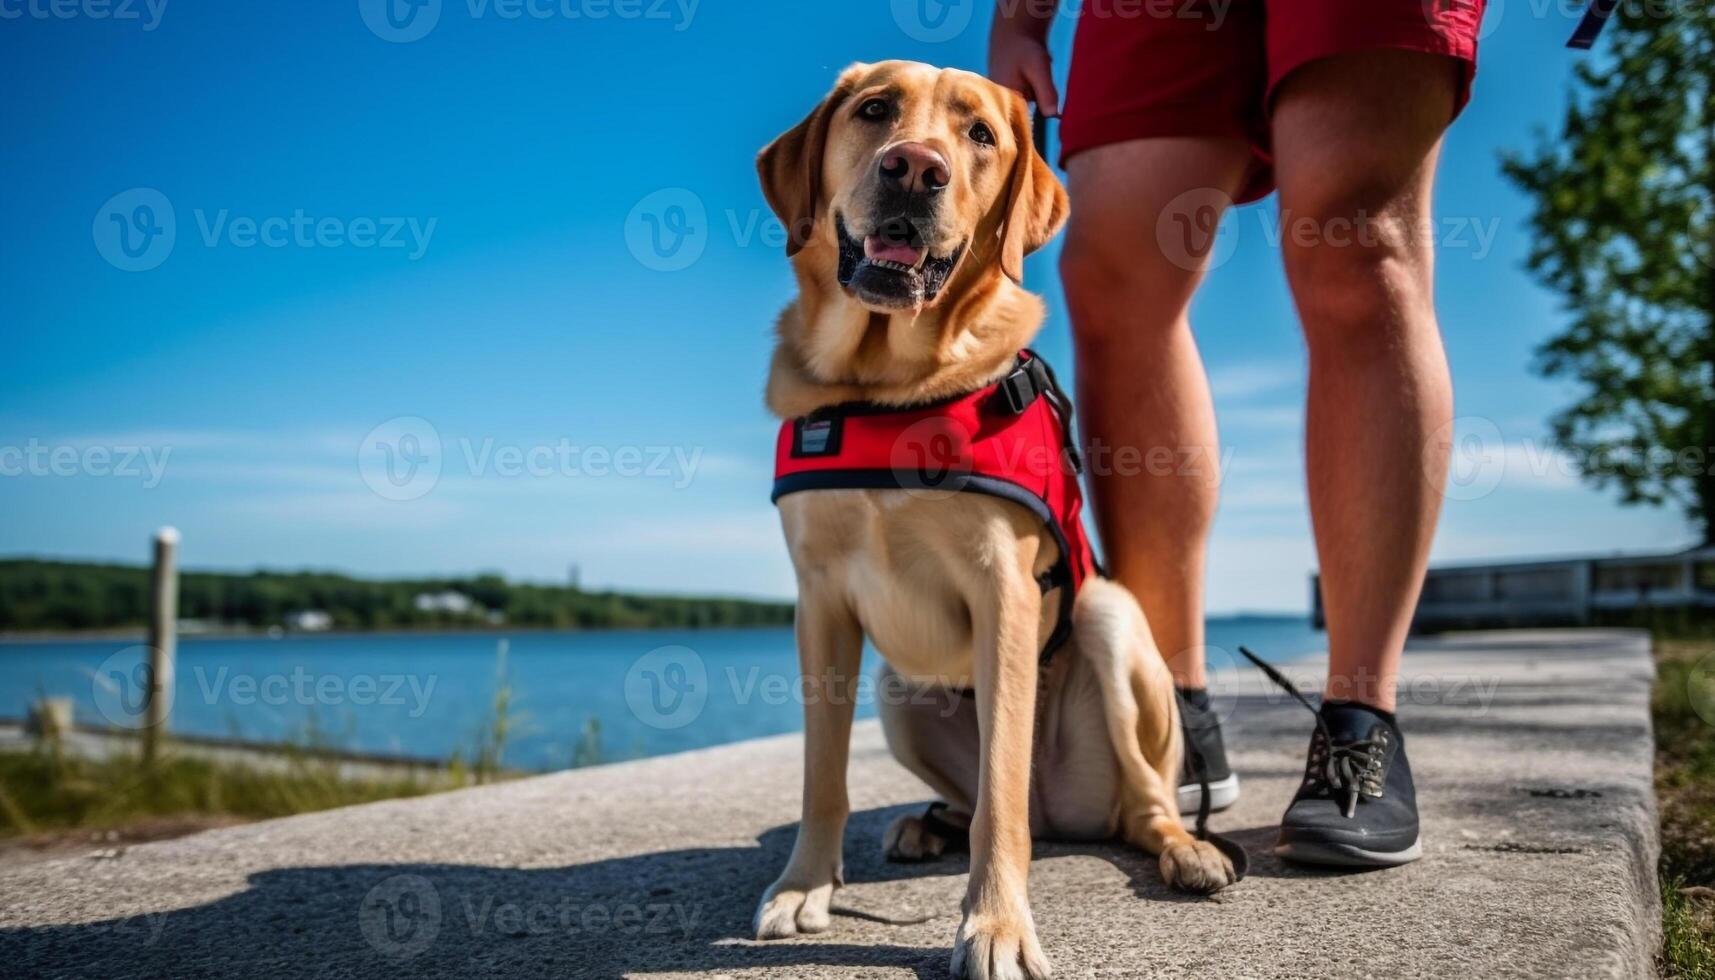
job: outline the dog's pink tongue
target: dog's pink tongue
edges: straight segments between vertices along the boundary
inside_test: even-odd
[[[872,260],[880,260],[896,262],[909,266],[915,266],[922,255],[922,250],[903,243],[890,243],[874,235],[866,237],[864,245],[866,257]]]

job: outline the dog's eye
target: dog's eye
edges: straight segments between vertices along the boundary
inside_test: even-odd
[[[994,133],[987,124],[979,121],[973,125],[969,132],[970,138],[981,145],[995,145],[996,141]]]
[[[877,121],[886,119],[890,113],[890,105],[885,99],[876,98],[865,101],[860,107],[859,112],[860,117],[866,120]]]

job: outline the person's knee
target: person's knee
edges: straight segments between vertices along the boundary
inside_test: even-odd
[[[1285,266],[1313,357],[1323,348],[1349,353],[1379,351],[1398,343],[1398,331],[1412,329],[1433,315],[1432,278],[1433,244],[1426,235],[1427,220],[1411,202],[1365,206],[1369,194],[1331,195],[1295,210],[1283,205],[1281,231]]]
[[[1060,256],[1059,271],[1079,342],[1100,344],[1119,339],[1129,339],[1152,330],[1167,330],[1178,326],[1195,287],[1195,274],[1169,264],[1152,241],[1142,241],[1133,229],[1120,234],[1108,226],[1074,222],[1068,230]]]
[[[1059,271],[1069,306],[1076,317],[1092,320],[1092,328],[1100,326],[1112,318],[1111,314],[1121,309],[1123,294],[1128,290],[1126,250],[1116,242],[1080,227],[1068,230],[1059,260]]]

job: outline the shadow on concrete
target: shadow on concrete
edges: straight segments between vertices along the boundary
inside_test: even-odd
[[[262,980],[395,976],[431,978],[480,975],[617,978],[681,971],[720,974],[765,968],[796,976],[825,967],[905,968],[924,978],[944,978],[959,913],[957,903],[908,910],[855,908],[836,895],[833,933],[765,945],[749,940],[753,905],[789,857],[796,824],[769,829],[754,846],[672,850],[552,868],[515,869],[451,863],[377,864],[287,868],[251,874],[243,891],[207,904],[142,916],[69,925],[0,930],[0,973],[17,976],[247,977]],[[880,858],[878,842],[889,820],[922,804],[854,812],[848,826],[846,875],[849,882],[952,876],[968,871],[963,858],[916,865],[888,864]],[[1036,860],[1079,854],[1101,857],[1127,873],[1138,897],[1163,902],[1205,901],[1166,889],[1153,857],[1120,845],[1044,842],[1036,845]],[[840,915],[886,923],[944,922],[935,946],[839,942]],[[1273,828],[1255,828],[1238,834],[1265,870],[1273,860],[1259,842]]]

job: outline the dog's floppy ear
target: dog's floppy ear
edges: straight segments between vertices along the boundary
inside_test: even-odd
[[[1065,221],[1068,210],[1068,195],[1048,164],[1036,151],[1032,137],[1031,119],[1023,96],[1009,90],[1009,106],[1014,142],[1018,149],[1011,176],[1001,229],[1001,262],[1004,273],[1015,282],[1023,283],[1023,258],[1040,248],[1053,238]]]
[[[786,251],[788,257],[797,254],[810,240],[821,190],[824,149],[830,120],[835,110],[852,91],[854,66],[843,72],[834,88],[804,120],[769,144],[757,157],[757,167],[765,198],[777,217],[784,223],[788,236]]]

